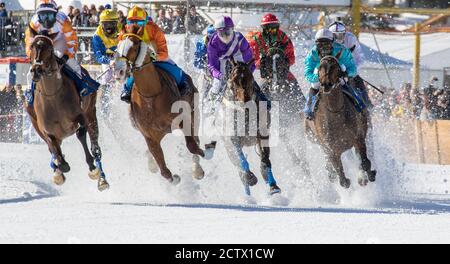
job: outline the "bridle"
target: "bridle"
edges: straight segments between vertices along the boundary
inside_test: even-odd
[[[137,56],[134,62],[131,62],[129,58],[125,55],[121,54],[120,57],[117,57],[116,60],[124,60],[129,67],[130,69],[130,73],[135,73],[133,72],[139,71],[143,68],[151,64],[152,63],[151,61],[142,65],[138,66],[136,64]],[[130,37],[134,37],[140,40],[139,44],[140,43],[143,41],[142,37],[136,34],[132,33],[127,33],[123,35],[124,40],[126,40],[130,38]],[[141,45],[139,45],[137,52],[138,56],[137,54],[138,57],[141,52]]]
[[[32,47],[36,44],[38,40],[42,40],[43,39],[47,40],[51,43],[50,48],[51,46],[51,56],[55,56],[53,52],[54,48],[53,47],[53,41],[50,37],[43,35],[36,35],[33,40],[31,45]],[[41,60],[40,55],[41,57],[41,49],[36,49],[36,53],[35,57],[32,62],[32,66],[43,66],[45,63]],[[53,66],[48,68],[44,68],[42,72],[44,76],[48,76],[47,77],[52,75],[60,69],[56,68],[56,70]]]

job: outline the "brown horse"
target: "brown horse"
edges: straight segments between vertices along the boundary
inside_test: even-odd
[[[269,140],[268,130],[270,122],[270,117],[267,108],[261,105],[254,88],[254,79],[250,67],[253,63],[254,59],[247,63],[241,62],[236,62],[231,58],[231,70],[222,102],[224,113],[224,117],[223,124],[228,131],[232,131],[232,135],[225,135],[222,137],[229,157],[234,166],[238,168],[240,177],[245,189],[245,193],[250,196],[251,195],[249,187],[257,184],[257,178],[251,170],[248,162],[242,150],[243,146],[257,146],[261,161],[260,168],[262,176],[269,188],[269,194],[273,195],[282,192],[276,182],[272,173],[272,165],[270,159],[270,148],[268,144]],[[265,110],[265,114],[260,112]]]
[[[36,84],[36,88],[34,94],[34,104],[26,104],[26,110],[30,117],[32,124],[39,135],[47,144],[52,155],[51,166],[54,170],[54,182],[58,185],[62,185],[65,181],[64,173],[70,172],[70,167],[64,158],[61,149],[61,144],[64,139],[76,133],[77,137],[82,144],[85,155],[86,161],[89,167],[89,176],[91,179],[98,180],[98,189],[101,191],[109,188],[101,164],[101,151],[98,142],[98,127],[96,115],[96,93],[92,93],[81,100],[73,81],[63,74],[54,54],[53,41],[56,34],[47,35],[46,33],[39,34],[29,27],[30,34],[33,39],[31,47],[31,60],[32,64],[31,69],[32,79]],[[91,143],[92,156],[88,148],[86,133],[88,133]]]
[[[364,172],[358,179],[358,183],[362,186],[367,185],[368,181],[375,182],[376,171],[371,170],[371,163],[367,156],[366,138],[368,127],[368,113],[365,109],[359,114],[350,100],[343,92],[340,78],[342,74],[337,57],[326,56],[321,59],[318,73],[321,86],[318,95],[318,104],[314,120],[305,120],[305,130],[313,134],[315,139],[319,142],[323,149],[327,158],[327,168],[330,180],[333,181],[336,179],[332,171],[334,169],[338,175],[341,187],[348,188],[350,185],[350,180],[345,176],[341,158],[342,153],[354,147],[356,151],[361,157],[361,167]]]
[[[208,159],[212,157],[213,145],[204,152],[199,146],[199,139],[196,135],[198,122],[195,114],[194,95],[197,91],[190,77],[186,75],[190,84],[194,89],[182,95],[180,93],[175,80],[170,74],[163,70],[156,67],[152,61],[152,54],[147,45],[142,41],[142,37],[144,28],[134,25],[131,27],[127,28],[122,40],[119,44],[116,56],[114,74],[117,80],[124,80],[125,75],[130,74],[134,77],[134,84],[131,96],[131,105],[130,116],[135,127],[141,132],[145,139],[149,149],[159,168],[162,176],[173,184],[177,184],[181,181],[179,175],[173,175],[166,165],[163,151],[160,144],[164,136],[172,132],[172,129],[188,126],[187,130],[183,129],[188,150],[193,154],[193,165],[192,170],[194,178],[199,180],[204,177],[204,172],[199,162],[199,156],[204,157]],[[172,105],[180,102],[186,102],[190,107],[190,122],[177,122],[179,114],[172,111]],[[142,60],[142,66],[136,66],[138,60]],[[153,159],[150,155],[148,159]]]

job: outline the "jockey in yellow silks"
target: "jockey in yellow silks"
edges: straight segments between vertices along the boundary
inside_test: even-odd
[[[109,9],[105,9],[100,16],[100,24],[97,29],[93,37],[92,43],[93,47],[94,55],[97,62],[102,65],[102,72],[106,72],[102,78],[102,84],[106,85],[113,80],[112,72],[109,66],[112,59],[117,48],[118,42],[118,35],[121,29],[121,25],[119,22],[119,16],[117,12]]]
[[[186,88],[190,84],[186,80],[186,75],[173,61],[169,59],[168,49],[166,39],[163,31],[153,22],[148,20],[148,16],[146,11],[138,6],[134,6],[128,13],[127,20],[127,26],[137,25],[137,26],[145,28],[143,35],[141,37],[143,42],[152,47],[155,53],[154,65],[170,73],[174,78],[179,88],[182,89]],[[130,76],[125,83],[121,96],[122,100],[129,103],[131,98],[131,92],[134,82],[133,76]],[[122,41],[123,34],[121,34],[118,39]]]

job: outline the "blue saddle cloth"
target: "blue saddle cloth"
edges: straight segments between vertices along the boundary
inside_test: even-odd
[[[81,79],[69,66],[65,65],[62,68],[63,73],[76,83],[75,84],[77,89],[77,90],[81,97],[87,96],[96,91],[97,91],[100,86],[100,84],[93,79],[82,71],[82,74]]]
[[[163,62],[157,61],[159,62],[154,62],[154,65],[159,68],[165,71],[171,75],[172,75],[175,80],[177,84],[177,86],[179,86],[183,83],[184,79],[184,73],[182,69],[175,64],[173,64],[169,62]]]
[[[77,90],[81,97],[85,97],[98,90],[100,84],[94,80],[88,75],[83,72],[81,78],[68,66],[64,65],[62,68],[62,72],[72,80],[74,81]],[[34,100],[34,94],[36,83],[32,82],[29,90],[25,91],[25,97],[29,106],[33,106]]]
[[[353,88],[346,84],[342,86],[342,88],[345,95],[349,97],[349,98],[353,103],[357,112],[360,112],[366,108],[366,104],[364,102],[363,98],[363,93],[360,89],[356,88]]]

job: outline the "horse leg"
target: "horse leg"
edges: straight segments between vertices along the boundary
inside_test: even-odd
[[[330,156],[331,162],[335,170],[339,177],[340,183],[341,186],[345,188],[349,188],[351,183],[350,180],[351,179],[346,178],[345,175],[341,159],[341,153],[335,153],[331,155]]]
[[[270,158],[270,148],[265,146],[262,146],[261,139],[258,139],[258,146],[260,154],[261,160],[261,173],[265,181],[269,186],[269,194],[271,195],[282,192],[280,191],[282,190],[278,187],[275,179],[272,172],[272,168]]]
[[[91,97],[83,102],[83,106],[86,106],[85,112],[85,116],[87,123],[87,129],[91,143],[91,152],[94,158],[96,167],[99,171],[98,184],[98,190],[101,191],[105,190],[109,188],[109,184],[106,179],[106,176],[103,169],[101,159],[102,156],[101,149],[98,142],[99,129],[98,128],[98,123],[96,115],[96,110],[95,106],[96,98],[96,93],[92,94],[91,93]]]
[[[160,143],[161,139],[155,141],[149,137],[145,137],[146,142],[151,153],[155,159],[159,167],[162,176],[167,180],[174,185],[176,185],[180,182],[181,178],[177,175],[172,175],[171,171],[167,168],[164,157],[164,154],[160,145]]]
[[[367,185],[367,180],[371,181],[369,182],[374,182],[376,177],[376,170],[371,170],[371,161],[368,159],[367,154],[367,147],[364,138],[360,138],[355,146],[356,150],[360,156],[361,158],[361,167],[363,171],[367,174],[367,178],[366,179],[362,178],[358,179],[359,185],[363,186]]]
[[[227,151],[228,156],[233,165],[237,167],[239,171],[239,175],[244,186],[245,193],[248,195],[251,195],[250,188],[248,187],[256,185],[258,180],[254,174],[250,170],[248,162],[242,150],[240,139],[236,137],[231,138],[225,138],[224,142],[225,148]]]
[[[50,165],[54,171],[54,175],[53,180],[56,185],[63,185],[66,179],[64,175],[64,173],[66,173],[70,171],[70,167],[64,159],[60,146],[61,145],[61,141],[57,139],[53,136],[49,134],[47,141],[48,146],[50,151],[52,155],[52,159],[51,160]]]
[[[87,134],[86,123],[85,119],[83,115],[78,116],[78,122],[80,126],[77,130],[76,133],[78,139],[82,145],[85,155],[86,163],[88,164],[89,168],[89,177],[94,180],[98,180],[100,174],[99,170],[95,167],[94,163],[94,159],[91,154],[87,145]]]

